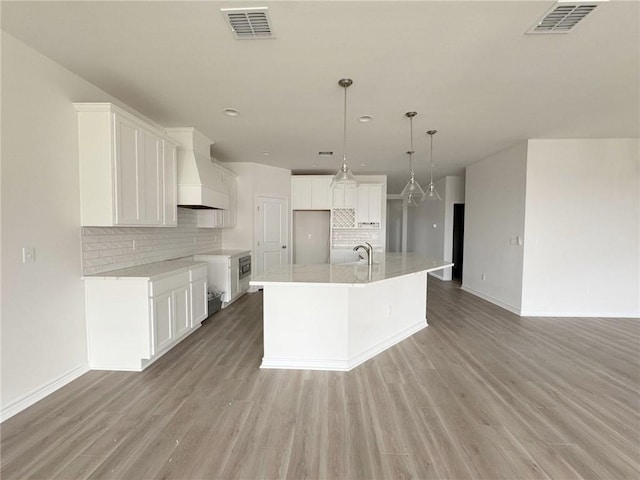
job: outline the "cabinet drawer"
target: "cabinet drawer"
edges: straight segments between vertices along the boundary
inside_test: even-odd
[[[192,269],[189,271],[190,277],[190,282],[195,282],[199,280],[206,279],[207,277],[207,267],[208,266],[204,265],[201,267],[196,267]]]
[[[188,284],[189,282],[189,272],[187,271],[158,280],[149,282],[149,293],[150,297],[154,297],[161,294],[166,292]]]

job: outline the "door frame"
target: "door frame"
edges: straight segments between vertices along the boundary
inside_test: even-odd
[[[402,219],[401,242],[401,253],[407,253],[408,226],[408,202],[406,197],[404,197],[400,194],[387,194],[385,204],[385,208],[389,209],[386,201],[391,200],[398,200],[402,201]],[[390,225],[386,224],[386,228],[388,229]],[[387,232],[384,233],[387,235]]]
[[[289,248],[291,244],[291,217],[292,215],[289,207],[290,197],[267,194],[254,194],[254,201],[253,209],[254,217],[254,231],[253,246],[252,273],[253,271],[253,261],[258,261],[258,243],[262,228],[261,229],[262,212],[258,207],[261,198],[270,199],[283,200],[285,211],[283,217],[286,221],[287,231],[286,239],[287,243],[287,251],[286,255],[287,259],[287,263],[291,264],[291,248]]]

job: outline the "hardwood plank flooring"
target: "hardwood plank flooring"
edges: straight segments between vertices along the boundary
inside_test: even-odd
[[[262,354],[262,293],[249,294],[205,322],[202,327],[143,373],[89,372],[1,425],[1,479],[216,479],[301,478],[540,479],[640,479],[640,321],[636,319],[572,318],[521,318],[458,289],[458,284],[429,279],[428,327],[350,372],[259,370]]]

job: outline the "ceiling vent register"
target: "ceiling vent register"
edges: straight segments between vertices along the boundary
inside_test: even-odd
[[[268,12],[268,7],[254,7],[252,8],[230,8],[220,9],[223,15],[227,21],[236,39],[262,39],[275,38],[273,32]]]
[[[570,3],[559,2],[553,6],[535,26],[526,33],[529,34],[566,34],[576,26],[579,22],[596,8],[597,4],[593,2],[585,3],[578,2]]]

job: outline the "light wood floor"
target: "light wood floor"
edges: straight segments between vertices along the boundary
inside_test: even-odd
[[[2,479],[44,478],[184,479],[243,478],[383,478],[504,479],[532,478],[640,479],[640,322],[631,319],[521,318],[459,290],[456,285],[429,279],[429,327],[348,373],[331,372],[259,370],[262,352],[261,293],[252,294],[212,317],[202,328],[143,373],[91,372],[2,424]]]

